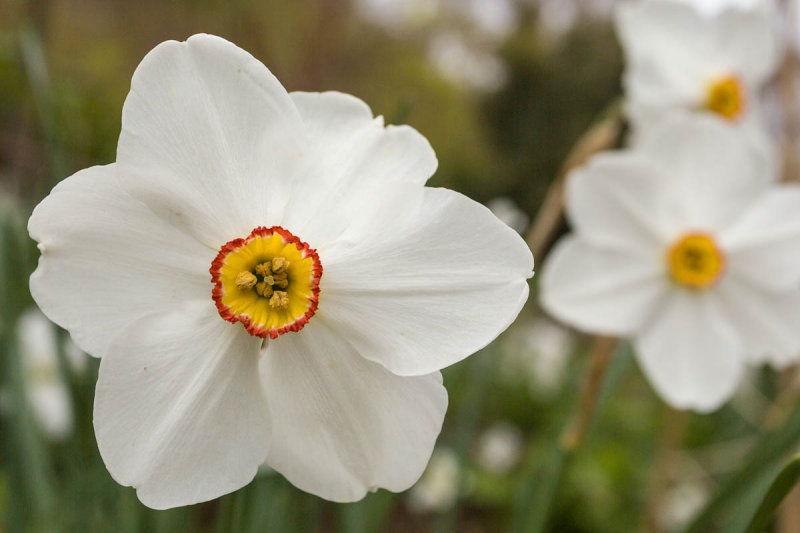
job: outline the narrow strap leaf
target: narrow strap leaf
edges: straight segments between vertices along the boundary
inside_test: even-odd
[[[792,458],[776,476],[745,532],[748,533],[761,533],[768,525],[773,516],[776,509],[800,479],[800,453]]]

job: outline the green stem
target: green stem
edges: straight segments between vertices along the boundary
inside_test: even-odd
[[[548,459],[523,487],[517,500],[510,531],[522,533],[540,533],[545,530],[553,510],[555,500],[565,474],[569,465],[585,439],[600,400],[608,390],[609,378],[614,377],[617,372],[607,372],[618,343],[616,339],[608,337],[596,337],[590,353],[590,367],[572,422],[563,432],[551,451]]]

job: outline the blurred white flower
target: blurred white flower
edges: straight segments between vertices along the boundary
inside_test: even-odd
[[[517,12],[514,0],[448,0],[448,6],[458,12],[472,24],[484,33],[498,40],[503,39],[513,31],[517,22]]]
[[[494,39],[499,40],[507,36],[516,27],[517,17],[516,6],[513,0],[357,0],[355,4],[358,11],[363,18],[388,30],[398,32],[416,29],[428,25],[441,17],[458,17],[484,34]]]
[[[428,48],[428,55],[430,60],[444,76],[457,84],[462,84],[474,89],[482,91],[495,91],[502,87],[507,78],[507,68],[501,59],[489,52],[472,45],[457,32],[446,31],[436,34],[432,39]]]
[[[482,432],[477,443],[477,461],[485,469],[493,473],[502,474],[508,473],[513,467],[517,465],[521,457],[523,449],[523,440],[521,431],[511,423],[501,421],[493,424]]]
[[[72,399],[59,367],[57,334],[54,326],[38,309],[32,308],[23,313],[17,320],[17,335],[20,359],[26,390],[34,419],[44,434],[54,440],[63,440],[73,432],[74,420]],[[73,353],[69,360],[74,367],[85,367],[85,355],[67,347],[67,353]]]
[[[601,154],[572,174],[568,182],[567,211],[575,233],[561,240],[549,257],[541,281],[542,304],[551,314],[585,331],[634,338],[638,359],[646,376],[664,399],[675,407],[709,411],[719,407],[734,391],[747,364],[767,362],[779,368],[795,361],[800,351],[800,186],[776,185],[773,168],[749,137],[715,119],[708,117],[671,121],[637,151]]]
[[[705,504],[709,498],[710,492],[706,483],[698,480],[690,480],[677,483],[668,490],[659,521],[663,531],[670,531],[681,530],[686,527],[688,523]]]
[[[459,497],[460,471],[459,461],[455,453],[450,448],[438,448],[434,451],[427,468],[417,484],[409,491],[409,506],[413,511],[422,513],[436,511],[443,511],[452,507]]]
[[[561,384],[565,375],[570,356],[575,348],[575,335],[567,328],[545,317],[536,317],[525,331],[526,345],[527,349],[524,353],[530,370],[529,375],[529,384],[532,392],[541,391],[548,393],[555,392]]]
[[[580,14],[580,10],[577,2],[570,0],[538,0],[537,4],[538,10],[538,23],[547,30],[556,34],[564,33],[571,29]]]
[[[523,211],[522,211],[512,199],[507,197],[498,197],[491,200],[487,203],[487,207],[491,210],[494,215],[507,225],[519,233],[524,233],[527,229],[531,218]]]
[[[545,316],[539,315],[519,323],[507,339],[499,366],[500,376],[509,382],[514,383],[524,380],[533,396],[550,396],[558,392],[566,374],[570,356],[575,348],[575,336],[574,332]]]
[[[490,342],[513,321],[526,300],[534,260],[523,240],[481,205],[453,191],[423,186],[438,164],[428,140],[408,126],[385,126],[362,100],[339,93],[288,93],[261,62],[226,40],[198,34],[185,42],[165,41],[148,54],[136,70],[124,108],[116,164],[83,170],[60,183],[32,214],[28,228],[43,254],[31,279],[31,293],[47,315],[67,329],[87,352],[102,357],[94,407],[94,425],[100,453],[115,481],[137,488],[137,495],[147,506],[165,508],[208,500],[247,485],[264,461],[301,489],[335,501],[353,501],[380,487],[399,492],[411,486],[423,471],[441,427],[448,400],[439,370],[464,358]]]
[[[762,9],[766,6],[774,6],[774,0],[680,0],[691,5],[699,11],[707,15],[714,15],[731,8],[742,10],[747,10]]]
[[[686,114],[711,113],[733,124],[750,129],[757,136],[762,127],[758,109],[759,91],[774,72],[781,56],[780,36],[767,9],[746,10],[727,8],[717,13],[705,14],[681,0],[648,0],[621,4],[616,13],[617,30],[626,58],[624,81],[628,112],[637,139],[647,135],[663,116],[677,113]]]
[[[356,7],[361,15],[368,21],[393,31],[401,31],[418,28],[432,22],[440,13],[442,5],[441,0],[356,0]]]

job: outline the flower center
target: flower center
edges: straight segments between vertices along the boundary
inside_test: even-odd
[[[288,331],[300,331],[315,313],[318,305],[319,287],[322,269],[317,252],[282,227],[275,226],[271,228],[257,227],[245,238],[234,239],[222,246],[210,268],[213,285],[212,296],[223,319],[234,323],[240,321],[251,335],[274,338]]]
[[[682,237],[670,247],[667,253],[667,261],[672,278],[679,284],[695,289],[706,289],[713,285],[719,278],[723,272],[725,261],[724,255],[710,236],[700,233],[691,233]]]
[[[737,77],[733,76],[725,76],[714,80],[707,86],[705,106],[707,109],[718,114],[724,118],[732,121],[738,119],[745,110],[746,102],[746,94],[743,86]]]

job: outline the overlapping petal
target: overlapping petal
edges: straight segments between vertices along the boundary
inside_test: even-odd
[[[672,219],[680,222],[683,229],[717,232],[726,228],[759,196],[774,184],[776,168],[770,158],[770,154],[746,135],[715,117],[688,117],[682,116],[666,121],[636,149],[657,166],[668,182],[664,185],[662,203],[670,211]]]
[[[261,339],[244,334],[240,328],[221,321],[212,303],[208,301],[185,306],[174,312],[154,313],[131,326],[114,342],[101,362],[95,400],[94,426],[100,452],[111,474],[119,483],[135,487],[140,500],[148,506],[159,509],[202,502],[238,489],[251,481],[266,455],[270,436],[268,413],[257,367]]]
[[[735,327],[747,349],[746,355],[749,362],[757,364],[766,362],[780,368],[800,359],[800,290],[795,289],[778,293],[733,274],[723,279],[716,293],[720,303],[718,311]]]
[[[156,309],[172,310],[178,302],[208,299],[209,287],[207,269],[214,252],[166,224],[142,204],[125,193],[117,183],[115,165],[88,168],[61,182],[36,208],[29,222],[29,233],[37,241],[42,255],[30,282],[31,291],[38,304],[49,318],[70,331],[74,339],[84,350],[98,357],[106,353],[111,342],[129,324]]]
[[[533,258],[518,234],[503,224],[485,207],[457,193],[443,189],[425,189],[421,205],[415,214],[393,220],[378,219],[372,233],[350,247],[337,247],[325,255],[325,273],[322,280],[320,313],[345,335],[362,356],[382,364],[399,375],[427,374],[461,360],[489,343],[514,320],[528,296],[527,278],[532,275]]]
[[[419,132],[408,126],[384,126],[382,117],[373,118],[371,110],[364,102],[352,96],[336,92],[316,93],[294,92],[291,96],[301,115],[308,139],[308,147],[304,157],[308,166],[304,175],[294,180],[283,223],[298,232],[319,248],[337,245],[343,240],[358,240],[360,234],[375,226],[374,217],[383,217],[382,212],[393,213],[396,217],[409,216],[419,209],[423,184],[436,171],[437,159],[429,143]]]
[[[401,181],[423,185],[436,170],[437,162],[435,154],[427,139],[414,129],[405,125],[384,127],[383,117],[374,117],[368,105],[354,96],[332,91],[323,93],[295,92],[290,94],[305,125],[309,139],[321,168],[325,169],[326,175],[325,181],[333,188],[351,188],[372,180],[387,181]]]
[[[644,373],[658,393],[674,407],[684,409],[688,408],[703,412],[713,411],[729,398],[739,382],[744,370],[745,347],[735,329],[724,318],[708,293],[677,289],[670,292],[668,297],[635,339],[636,352]]]
[[[709,55],[714,53],[713,38],[709,31],[707,21],[689,5],[673,1],[652,0],[647,2],[631,2],[619,4],[615,18],[617,32],[626,55],[628,65],[625,75],[626,90],[631,98],[661,108],[679,104],[689,104],[697,102],[709,71]]]
[[[258,225],[269,226],[280,223],[292,184],[291,177],[299,175],[306,164],[303,158],[307,143],[301,118],[292,100],[279,82],[262,63],[228,41],[209,35],[194,35],[185,42],[168,41],[159,45],[146,56],[134,73],[129,94],[124,105],[117,157],[123,185],[130,193],[144,202],[168,223],[179,227],[202,242],[214,247],[247,233]]]
[[[769,6],[765,4],[751,9],[739,9],[731,7],[720,12],[718,22],[713,29],[714,48],[723,52],[726,56],[732,69],[739,74],[746,84],[751,87],[759,87],[774,73],[783,51],[779,32],[776,27],[776,21],[772,20]]]
[[[272,422],[272,435],[267,463],[301,489],[334,501],[355,501],[380,487],[393,491],[403,491],[417,480],[425,468],[440,430],[447,405],[447,396],[439,373],[413,377],[399,377],[389,372],[381,365],[365,360],[334,325],[316,316],[300,335],[286,336],[270,344],[259,366]]]
[[[800,185],[784,185],[772,189],[753,199],[751,206],[739,216],[735,222],[722,233],[721,240],[729,260],[729,269],[732,274],[747,279],[752,283],[774,291],[796,291],[800,284]]]
[[[678,223],[668,203],[664,202],[665,190],[671,186],[669,175],[647,159],[631,152],[604,153],[595,157],[584,167],[577,170],[571,174],[567,183],[567,211],[571,225],[588,241],[600,247],[626,251],[630,253],[651,256],[671,238]]]
[[[639,255],[598,248],[581,237],[569,236],[560,241],[551,252],[544,266],[540,283],[541,303],[550,314],[584,331],[616,335],[632,335],[651,317],[664,298],[669,288],[665,270],[657,253],[648,259]]]

